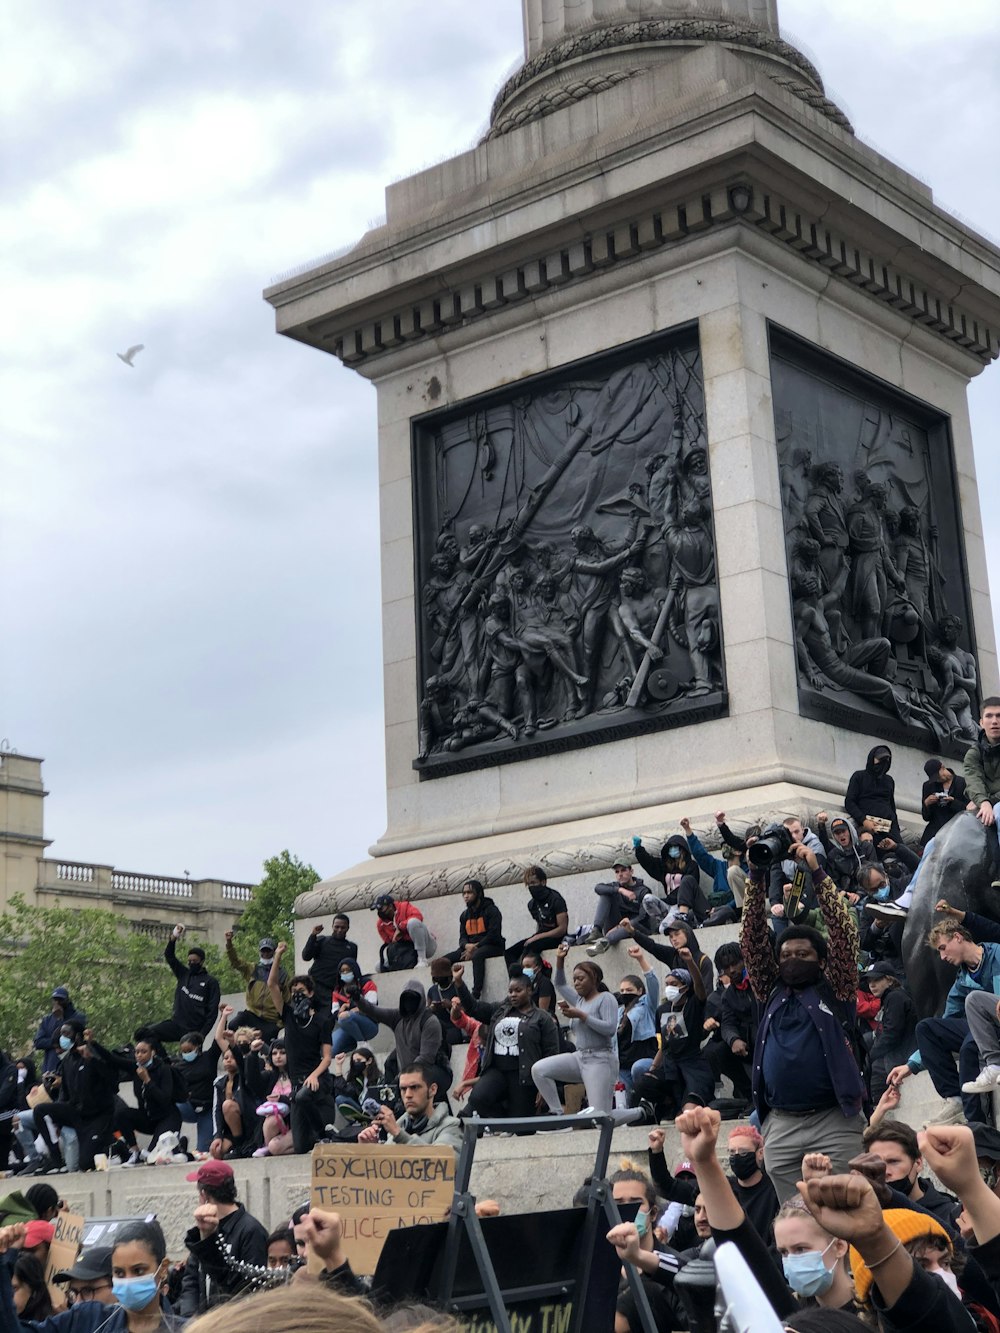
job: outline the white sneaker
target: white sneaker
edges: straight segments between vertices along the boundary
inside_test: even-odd
[[[1000,1065],[986,1065],[976,1080],[962,1085],[962,1092],[968,1094],[987,1093],[995,1091],[1000,1087]]]
[[[610,950],[611,944],[607,939],[602,937],[591,944],[587,946],[586,952],[591,957],[596,957]]]
[[[945,1099],[938,1114],[931,1119],[927,1124],[965,1124],[966,1120],[962,1101],[960,1097],[951,1097]]]

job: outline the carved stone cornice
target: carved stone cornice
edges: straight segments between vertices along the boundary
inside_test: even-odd
[[[528,59],[505,83],[494,101],[487,138],[495,137],[593,92],[600,91],[625,77],[586,69],[590,62],[610,56],[646,55],[657,48],[686,48],[713,42],[787,66],[786,88],[806,100],[840,126],[853,133],[849,120],[825,95],[822,79],[816,67],[797,49],[774,34],[748,23],[721,17],[664,17],[597,25],[588,30],[573,33]],[[571,66],[582,66],[580,77],[555,88],[548,86],[552,78]],[[519,100],[535,83],[540,85],[536,93]]]
[[[326,345],[348,366],[358,366],[396,348],[486,319],[504,307],[527,301],[559,286],[584,282],[600,270],[624,270],[651,252],[676,246],[707,230],[736,223],[763,233],[827,273],[851,285],[986,364],[1000,354],[1000,329],[989,326],[956,297],[962,282],[934,284],[907,269],[905,259],[897,260],[899,245],[876,249],[855,240],[846,228],[824,220],[826,216],[775,192],[765,180],[744,173],[718,186],[646,207],[561,246],[539,251],[527,261],[485,270],[476,280],[450,285],[444,274],[437,294],[407,305],[397,305],[332,338]]]

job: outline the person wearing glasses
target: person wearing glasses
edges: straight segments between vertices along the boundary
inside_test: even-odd
[[[112,1246],[100,1246],[91,1248],[80,1255],[72,1267],[57,1272],[52,1276],[55,1282],[66,1285],[66,1303],[71,1306],[79,1302],[93,1301],[105,1305],[117,1304],[112,1288]]]

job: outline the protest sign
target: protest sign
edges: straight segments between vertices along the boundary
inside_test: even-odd
[[[455,1154],[451,1148],[413,1145],[344,1145],[318,1144],[312,1151],[310,1206],[338,1213],[344,1222],[343,1242],[354,1272],[369,1275],[374,1273],[386,1236],[395,1229],[440,1222],[448,1216],[454,1194]]]
[[[84,1216],[60,1211],[53,1220],[55,1229],[47,1260],[45,1277],[54,1303],[61,1305],[65,1298],[65,1291],[57,1284],[53,1283],[53,1274],[74,1266],[83,1238],[85,1222]]]

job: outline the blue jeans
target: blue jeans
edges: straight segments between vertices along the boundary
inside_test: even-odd
[[[358,1046],[359,1042],[370,1040],[375,1036],[378,1030],[378,1023],[359,1012],[351,1012],[338,1021],[333,1033],[331,1047],[333,1056],[352,1051]]]
[[[214,1128],[212,1108],[208,1107],[202,1112],[197,1112],[190,1102],[175,1103],[177,1109],[181,1116],[184,1123],[195,1123],[197,1133],[197,1151],[202,1152],[207,1152],[214,1137]]]
[[[20,1126],[15,1135],[24,1150],[27,1159],[37,1159],[39,1155],[35,1142],[37,1131],[35,1117],[40,1114],[44,1115],[44,1104],[33,1110],[29,1110],[19,1113]],[[73,1172],[78,1171],[80,1157],[78,1136],[75,1129],[68,1125],[60,1127],[59,1136],[59,1144],[67,1170]]]

